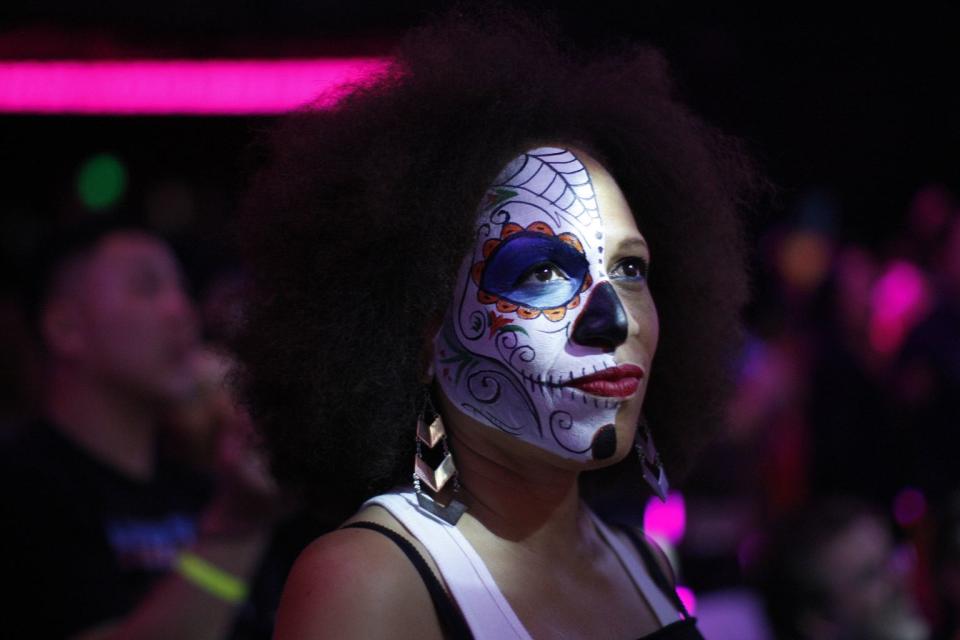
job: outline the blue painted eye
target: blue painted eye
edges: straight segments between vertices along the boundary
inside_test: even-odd
[[[486,260],[480,282],[481,289],[488,293],[522,306],[534,309],[549,309],[564,306],[579,292],[588,270],[588,264],[584,255],[568,244],[555,237],[534,232],[525,231],[513,234],[503,241]]]
[[[609,272],[611,279],[625,280],[630,281],[639,281],[643,280],[647,277],[649,268],[647,261],[639,257],[630,257],[620,260],[614,268]]]

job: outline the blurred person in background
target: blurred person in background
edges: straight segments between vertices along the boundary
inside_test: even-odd
[[[929,637],[929,629],[918,613],[906,586],[905,569],[898,560],[891,535],[884,521],[868,507],[852,500],[834,497],[827,499],[784,519],[773,535],[761,570],[760,581],[769,618],[779,640],[924,640]]]
[[[938,253],[958,211],[957,198],[944,184],[930,183],[919,188],[913,196],[909,204],[901,231],[892,238],[888,252],[894,258],[906,260],[929,272],[934,271]]]
[[[908,334],[899,353],[893,377],[892,394],[899,402],[898,425],[909,437],[903,439],[911,444],[911,449],[901,451],[902,460],[908,466],[912,481],[935,503],[960,490],[960,476],[956,463],[955,433],[960,421],[960,293],[960,217],[954,217],[934,257],[932,278],[935,291],[935,298],[931,310]]]
[[[2,450],[3,575],[8,587],[6,626],[21,637],[220,637],[225,635],[248,590],[247,582],[261,555],[272,519],[268,489],[243,455],[226,456],[215,489],[206,478],[158,451],[158,434],[163,414],[198,390],[193,360],[199,339],[196,317],[176,258],[165,242],[151,232],[112,220],[92,220],[59,231],[42,245],[26,303],[41,342],[45,364],[44,416],[26,427]]]
[[[230,374],[236,363],[223,346],[215,347],[208,342],[190,357],[195,376],[195,392],[177,400],[166,415],[161,435],[161,447],[166,454],[213,478],[222,494],[235,494],[235,502],[254,514],[276,514],[269,538],[250,583],[249,595],[235,614],[229,638],[235,640],[271,638],[283,585],[296,557],[314,538],[336,527],[323,513],[306,509],[294,493],[281,491],[270,473],[257,441],[253,424],[247,412],[237,402],[230,383]],[[204,314],[205,329],[212,318],[214,327],[226,328],[225,319]],[[219,298],[220,287],[215,285],[208,293]],[[205,332],[215,345],[218,331]]]
[[[837,253],[814,328],[816,338],[807,375],[808,394],[805,400],[805,409],[810,429],[810,457],[808,470],[812,496],[823,497],[839,492],[885,505],[905,482],[899,456],[903,445],[891,422],[890,398],[885,385],[886,364],[870,340],[871,320],[875,314],[875,290],[883,268],[870,251],[853,243],[847,243]]]

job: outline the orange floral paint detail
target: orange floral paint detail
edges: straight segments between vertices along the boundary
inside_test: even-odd
[[[579,253],[584,253],[583,247],[579,239],[574,235],[570,233],[561,233],[557,238],[562,241],[576,249]]]
[[[492,311],[488,311],[488,316],[491,339],[500,328],[513,322],[513,320],[499,315]]]

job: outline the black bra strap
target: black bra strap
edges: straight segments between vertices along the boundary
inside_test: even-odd
[[[650,547],[650,543],[642,539],[631,526],[621,526],[620,528],[628,537],[637,549],[641,556],[651,577],[659,588],[686,618],[691,618],[681,600],[665,574]]]
[[[360,528],[378,532],[390,539],[401,549],[414,566],[421,577],[428,591],[444,633],[445,637],[460,640],[472,639],[473,637],[462,615],[452,602],[439,581],[424,559],[409,540],[391,529],[372,522],[363,521],[349,524],[342,528]]]

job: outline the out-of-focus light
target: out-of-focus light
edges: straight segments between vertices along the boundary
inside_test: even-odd
[[[685,531],[685,505],[683,495],[678,491],[669,491],[666,502],[661,502],[659,498],[653,497],[647,502],[644,513],[643,527],[645,532],[652,537],[665,540],[672,545],[677,545],[683,538]]]
[[[53,61],[0,61],[0,112],[17,113],[62,114],[234,115],[283,113],[306,104],[323,95],[317,106],[330,106],[341,96],[345,86],[362,82],[385,68],[388,61],[382,58],[330,58],[323,59],[231,60]]]
[[[896,522],[901,526],[909,526],[917,522],[926,514],[927,508],[927,503],[924,494],[916,488],[908,487],[898,492],[893,501],[893,511]]]
[[[883,355],[891,355],[896,352],[909,331],[923,316],[929,306],[931,297],[924,273],[913,264],[903,261],[893,262],[876,282],[871,297],[871,305],[872,311],[869,329],[869,337],[871,345],[875,351]]]
[[[92,210],[100,210],[109,207],[117,202],[122,196],[126,188],[126,171],[122,163],[115,156],[108,154],[98,154],[88,159],[81,165],[77,178],[77,191],[80,199],[86,207]]]
[[[814,290],[825,278],[829,268],[831,259],[831,248],[829,238],[824,234],[809,230],[799,230],[792,233],[785,238],[779,252],[778,259],[781,276],[790,285],[806,292]]]
[[[683,586],[677,586],[675,591],[689,614],[692,616],[696,615],[696,599],[692,590]]]
[[[893,550],[890,561],[890,568],[899,576],[904,577],[913,575],[917,568],[919,561],[919,554],[916,545],[910,541],[896,546]]]

